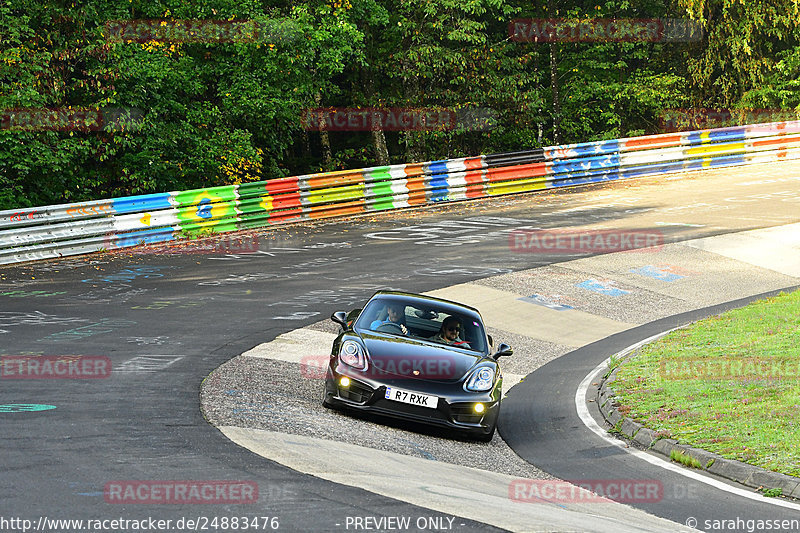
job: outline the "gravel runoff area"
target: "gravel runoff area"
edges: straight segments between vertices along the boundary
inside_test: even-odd
[[[488,444],[460,438],[442,429],[416,425],[384,418],[377,419],[357,414],[345,414],[322,407],[323,381],[317,372],[300,364],[261,358],[238,356],[219,367],[208,376],[201,388],[201,408],[208,422],[216,426],[232,426],[268,430],[352,443],[370,448],[532,479],[555,479],[522,459],[498,435]],[[515,355],[503,361],[506,374],[526,374],[571,349],[496,330],[489,330],[494,338],[510,344],[515,348]],[[329,319],[307,327],[335,334],[337,326]]]

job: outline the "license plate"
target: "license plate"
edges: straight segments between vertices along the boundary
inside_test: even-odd
[[[438,405],[438,397],[436,396],[421,394],[416,392],[408,391],[396,388],[387,387],[385,395],[385,398],[390,400],[418,406],[426,407],[435,409]]]

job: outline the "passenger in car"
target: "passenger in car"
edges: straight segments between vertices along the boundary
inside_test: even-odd
[[[459,337],[461,329],[460,321],[455,316],[448,316],[443,321],[440,330],[435,336],[430,339],[435,342],[466,348],[471,348],[468,342],[464,341]]]

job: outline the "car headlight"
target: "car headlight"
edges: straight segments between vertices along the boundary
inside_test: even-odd
[[[366,370],[367,365],[367,361],[363,347],[357,342],[351,340],[347,340],[340,346],[339,360],[345,364],[359,370]]]
[[[492,367],[483,366],[474,371],[465,384],[465,389],[474,392],[484,392],[490,390],[494,383],[495,375],[495,371]]]

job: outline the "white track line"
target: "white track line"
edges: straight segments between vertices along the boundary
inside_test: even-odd
[[[576,392],[575,401],[577,412],[586,427],[610,444],[615,446],[636,457],[652,464],[724,491],[762,503],[800,511],[800,505],[782,499],[768,498],[744,489],[732,486],[720,481],[708,477],[700,473],[677,465],[673,463],[636,449],[625,447],[624,442],[608,435],[607,431],[600,427],[589,412],[588,405],[585,399],[588,388],[600,373],[606,370],[611,358],[602,362],[589,373],[580,384]],[[619,352],[612,357],[620,358],[643,345],[653,341],[679,328],[674,329],[657,334],[641,341]]]

